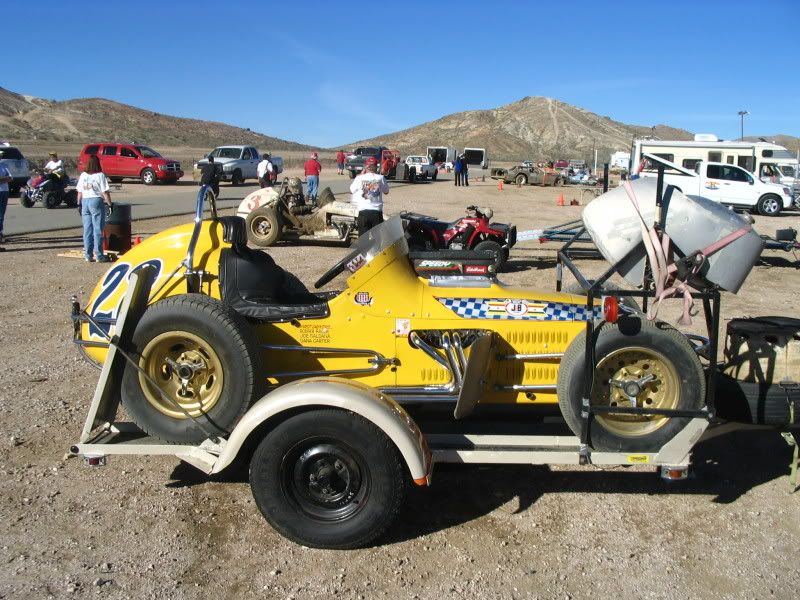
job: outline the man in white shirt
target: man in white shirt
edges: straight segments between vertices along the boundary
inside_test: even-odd
[[[366,159],[364,171],[354,179],[350,187],[352,194],[352,201],[359,210],[357,221],[359,235],[363,235],[366,231],[383,222],[383,195],[389,194],[389,186],[384,176],[377,173],[377,161],[373,156]]]
[[[257,166],[257,175],[261,188],[267,187],[272,185],[272,175],[274,167],[271,161],[271,153],[266,153],[262,155],[262,159]]]
[[[65,171],[63,161],[59,159],[56,152],[49,152],[49,160],[46,164],[44,168],[45,174],[54,176],[60,178],[65,175]]]

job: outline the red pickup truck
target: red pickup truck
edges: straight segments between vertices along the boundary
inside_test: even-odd
[[[178,161],[162,157],[158,152],[146,146],[138,144],[103,143],[85,145],[78,158],[78,168],[80,172],[84,171],[90,155],[97,155],[99,159],[102,170],[111,181],[118,182],[125,178],[137,178],[147,185],[152,185],[158,182],[173,183],[180,179],[184,174]]]

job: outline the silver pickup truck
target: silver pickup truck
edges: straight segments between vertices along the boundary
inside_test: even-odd
[[[257,179],[257,166],[261,159],[258,151],[254,146],[239,145],[218,146],[195,164],[193,170],[193,176],[195,180],[199,179],[201,167],[208,163],[208,157],[213,155],[215,163],[222,166],[221,181],[230,181],[233,186],[239,185],[249,179]],[[283,172],[283,161],[281,157],[272,156],[271,160],[278,173]]]

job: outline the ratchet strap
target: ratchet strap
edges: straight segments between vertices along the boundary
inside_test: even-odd
[[[666,232],[662,232],[660,237],[655,227],[650,227],[643,218],[637,198],[630,181],[626,180],[623,185],[627,195],[639,219],[643,241],[651,269],[655,286],[655,300],[648,309],[647,318],[651,320],[656,318],[661,301],[678,294],[683,295],[683,307],[682,314],[678,321],[679,325],[690,325],[692,321],[694,302],[691,293],[693,288],[685,281],[690,276],[698,273],[708,257],[748,233],[752,229],[749,224],[724,236],[715,242],[689,256],[689,269],[683,273],[681,278],[678,277],[679,268],[678,261],[673,261],[671,240]]]

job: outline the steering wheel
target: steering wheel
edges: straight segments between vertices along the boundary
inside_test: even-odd
[[[314,284],[315,289],[318,289],[327,284],[344,271],[347,264],[353,260],[361,253],[357,250],[352,252],[339,261],[317,280]]]

